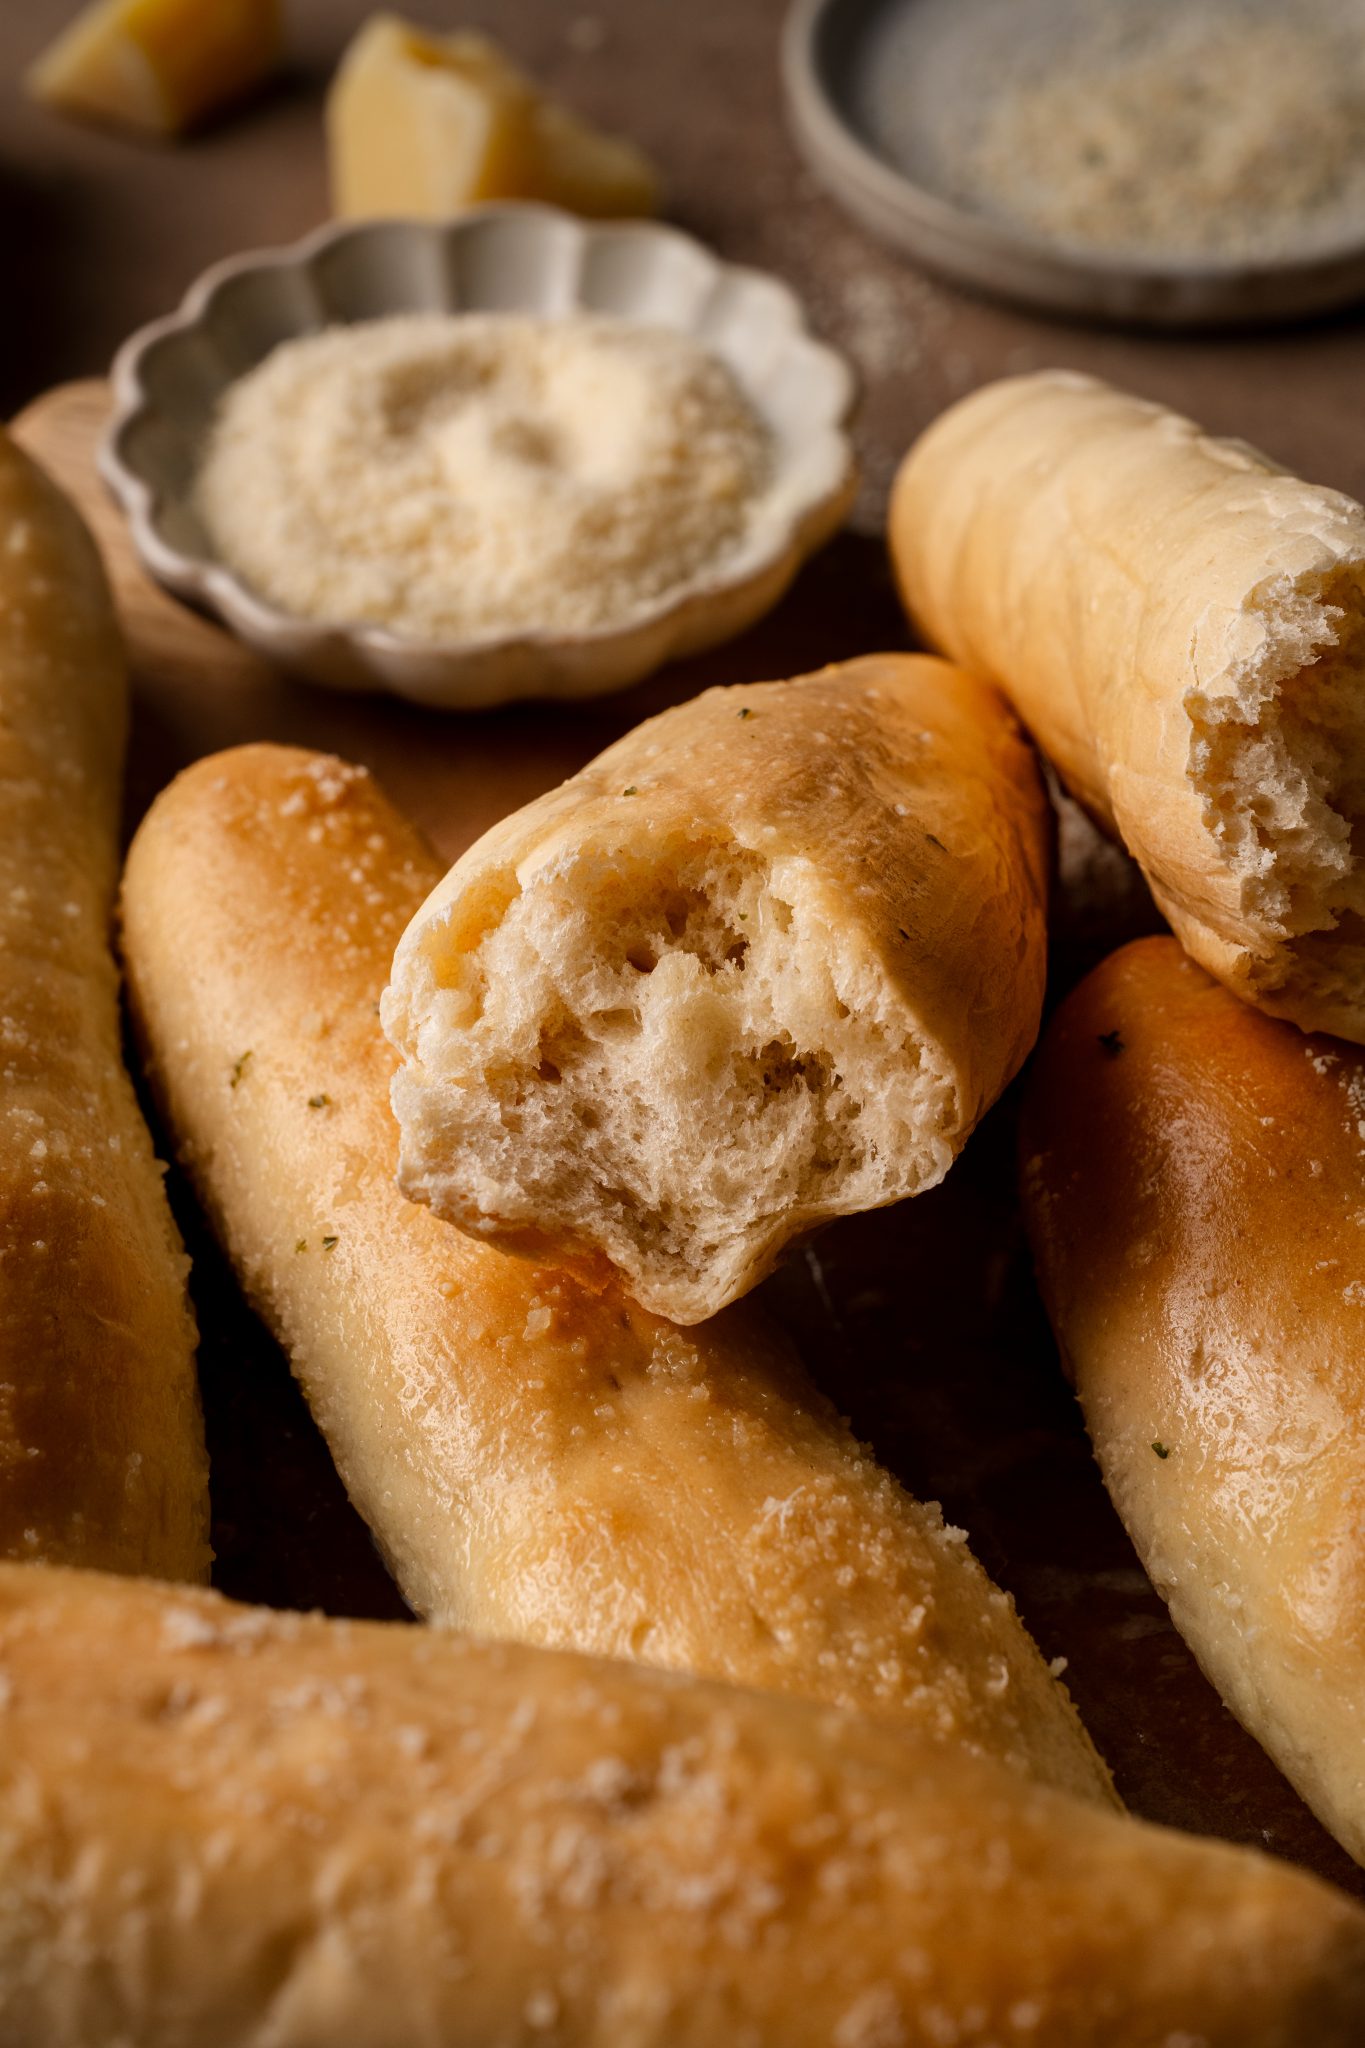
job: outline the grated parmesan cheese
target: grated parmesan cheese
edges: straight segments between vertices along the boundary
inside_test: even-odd
[[[196,484],[196,505],[215,553],[255,591],[285,613],[341,623],[368,623],[431,642],[520,632],[579,633],[625,623],[708,575],[742,546],[772,466],[769,433],[722,361],[684,334],[604,317],[422,314],[335,327],[285,343],[226,391],[210,431]]]
[[[1031,59],[1023,52],[983,95],[981,117],[961,135],[948,181],[969,204],[1053,238],[1102,251],[1266,260],[1365,234],[1365,54],[1358,11],[1338,0],[1227,0],[1193,7],[1184,0],[1093,1],[1073,18],[1067,46]]]

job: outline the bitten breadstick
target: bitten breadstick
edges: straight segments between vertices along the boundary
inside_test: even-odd
[[[1166,939],[1149,939],[1115,953],[1077,989],[1051,1026],[1032,1076],[1023,1132],[1024,1196],[1040,1279],[1110,1493],[1173,1619],[1226,1701],[1350,1852],[1365,1862],[1365,1054],[1262,1017],[1235,1001]]]
[[[768,1324],[746,1311],[684,1333],[626,1300],[478,1244],[402,1197],[394,1182],[398,1138],[387,1103],[394,1061],[375,1014],[395,940],[440,873],[432,855],[358,768],[293,750],[252,746],[197,764],[156,801],[130,852],[123,898],[130,995],[176,1143],[251,1295],[285,1345],[356,1506],[373,1527],[407,1597],[422,1614],[488,1634],[621,1655],[879,1711],[996,1753],[1050,1782],[1108,1799],[1107,1779],[1069,1704],[1012,1611],[935,1509],[918,1506],[859,1449]]]
[[[1345,496],[1297,480],[1242,443],[1211,439],[1180,417],[1074,374],[1052,372],[994,383],[951,408],[910,451],[896,483],[891,510],[891,546],[907,607],[928,642],[999,683],[1073,792],[1133,853],[1185,948],[1240,997],[1300,1025],[1365,1041],[1365,508]]]
[[[1139,1824],[1020,1780],[997,1764],[852,1715],[611,1663],[409,1628],[327,1622],[83,1574],[26,1572],[0,1568],[0,2036],[9,2048],[338,2048],[879,2048],[1356,2048],[1365,2034],[1365,1914],[1322,1883],[1267,1857]]]
[[[123,658],[107,585],[95,548],[73,507],[7,437],[0,433],[0,1556],[191,1579],[208,1575],[207,1469],[194,1368],[196,1334],[185,1291],[186,1268],[146,1129],[121,1062],[118,980],[109,945],[128,696]]]
[[[386,1027],[405,1060],[394,1086],[404,1190],[467,1230],[529,1254],[612,1264],[642,1304],[691,1324],[755,1286],[793,1236],[827,1219],[909,1197],[935,1185],[1026,1055],[1037,1032],[1043,988],[1047,806],[1035,765],[999,695],[941,661],[895,655],[863,658],[789,683],[713,690],[644,724],[567,782],[490,831],[457,864],[401,940],[384,1009]]]

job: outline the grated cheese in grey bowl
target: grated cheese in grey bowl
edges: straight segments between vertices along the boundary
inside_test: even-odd
[[[1365,236],[1365,9],[1359,0],[1010,0],[977,4],[979,68],[967,96],[959,79],[953,119],[928,139],[904,133],[910,65],[919,62],[937,0],[929,0],[918,21],[907,7],[905,33],[889,38],[879,76],[868,81],[874,129],[892,157],[918,156],[915,167],[938,191],[984,215],[1085,253],[1253,264],[1330,250]]]
[[[286,342],[224,392],[200,463],[194,501],[217,556],[280,611],[316,620],[379,625],[415,639],[443,642],[520,631],[582,633],[625,622],[715,570],[741,544],[772,467],[771,436],[724,363],[689,335],[609,316],[405,314],[329,328]]]

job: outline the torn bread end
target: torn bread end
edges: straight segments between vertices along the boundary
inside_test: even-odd
[[[395,1105],[404,1134],[400,1175],[405,1191],[466,1228],[599,1249],[627,1274],[643,1305],[687,1323],[707,1316],[769,1268],[794,1227],[912,1195],[940,1180],[953,1159],[959,1114],[945,1062],[923,1036],[868,946],[830,922],[817,877],[798,858],[773,861],[722,836],[668,837],[575,852],[534,872],[469,951],[442,945],[449,925],[428,926],[404,1005],[390,992],[385,1022],[411,1049],[395,1083]]]
[[[1192,725],[1189,774],[1203,801],[1205,822],[1240,885],[1242,908],[1269,935],[1266,956],[1247,955],[1245,977],[1265,1007],[1358,1037],[1365,1004],[1365,724],[1361,710],[1365,681],[1365,567],[1351,563],[1332,572],[1270,587],[1258,601],[1265,636],[1256,655],[1230,674],[1227,690],[1185,698]]]

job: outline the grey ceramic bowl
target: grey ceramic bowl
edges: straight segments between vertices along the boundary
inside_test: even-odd
[[[868,228],[927,267],[967,287],[1051,313],[1162,327],[1251,324],[1307,316],[1365,295],[1365,237],[1356,235],[1334,247],[1262,262],[1138,258],[1077,251],[971,209],[934,188],[931,172],[900,169],[875,142],[866,104],[869,68],[885,62],[886,35],[900,26],[912,29],[921,63],[906,68],[901,118],[911,136],[918,125],[926,136],[962,127],[972,119],[974,87],[1010,35],[1053,37],[1062,47],[1078,0],[1032,0],[1023,19],[1022,0],[794,0],[784,31],[783,74],[790,120],[797,144],[819,181]]]
[[[805,557],[829,538],[846,514],[856,480],[845,426],[855,388],[844,360],[812,338],[794,294],[774,277],[722,262],[694,239],[650,223],[592,224],[538,205],[499,205],[475,209],[446,223],[392,220],[324,228],[290,248],[248,254],[217,265],[196,282],[177,312],[138,331],[120,351],[113,368],[114,410],[100,453],[100,472],[125,511],[140,559],[162,585],[219,616],[239,637],[277,664],[336,688],[384,689],[431,706],[474,709],[524,697],[587,697],[629,685],[665,661],[721,642],[749,626],[779,599]],[[745,540],[712,574],[685,585],[619,625],[574,636],[523,633],[433,645],[372,626],[324,624],[279,612],[215,558],[191,500],[198,458],[215,405],[226,386],[291,337],[331,324],[412,311],[521,311],[552,316],[583,310],[658,324],[693,334],[725,361],[774,436],[774,472]]]

